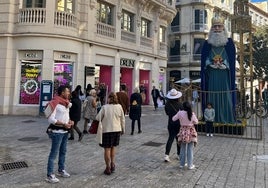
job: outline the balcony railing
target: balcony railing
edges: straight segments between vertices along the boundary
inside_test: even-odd
[[[59,26],[63,26],[76,28],[77,26],[77,20],[74,14],[71,14],[67,12],[57,11],[56,10],[54,17],[54,24]]]
[[[169,61],[172,62],[177,62],[181,60],[181,55],[170,55],[169,57]]]
[[[173,5],[173,0],[156,0],[159,2],[163,4],[165,4],[171,6]]]
[[[133,43],[136,43],[136,34],[135,33],[123,30],[121,30],[121,40]]]
[[[198,61],[201,60],[201,54],[193,54],[193,59],[194,61]]]
[[[21,23],[28,23],[41,24],[45,24],[46,22],[46,9],[44,8],[28,8],[24,9],[20,9],[19,12],[19,18],[18,22]]]
[[[116,38],[116,28],[113,26],[99,22],[97,24],[97,34],[100,35],[105,36],[111,38]]]
[[[171,31],[174,33],[179,33],[180,31],[180,26],[178,25],[174,26],[171,26]]]
[[[140,44],[143,46],[150,47],[152,47],[152,42],[153,42],[151,38],[141,36],[140,40]]]
[[[200,24],[192,24],[191,31],[208,32],[209,30],[208,25],[206,24],[202,24],[198,23]]]

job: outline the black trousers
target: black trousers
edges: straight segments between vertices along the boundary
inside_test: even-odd
[[[153,101],[155,109],[158,108],[157,98],[153,97]]]
[[[74,121],[74,125],[72,127],[70,131],[70,135],[73,139],[74,135],[74,129],[80,136],[81,132],[77,125],[78,123],[78,121]]]
[[[132,128],[131,132],[133,133],[135,128],[135,122],[136,120],[132,120],[132,125],[131,123]],[[137,121],[138,123],[138,131],[141,131],[141,122],[139,118]]]
[[[165,154],[168,155],[170,154],[171,149],[174,139],[176,139],[176,144],[175,142],[177,149],[177,155],[180,155],[180,148],[178,144],[177,143],[177,135],[179,132],[180,126],[172,125],[168,125],[168,129],[169,135],[168,140],[166,144],[166,147]]]
[[[211,122],[207,121],[206,124],[206,133],[209,134],[213,133],[213,122]]]

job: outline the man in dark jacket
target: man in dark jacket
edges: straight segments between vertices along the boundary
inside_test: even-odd
[[[155,111],[158,107],[157,99],[160,97],[160,93],[159,90],[154,87],[156,86],[153,86],[153,88],[151,92],[151,93],[153,100]]]

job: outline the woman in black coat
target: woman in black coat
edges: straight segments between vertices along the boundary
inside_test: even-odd
[[[130,101],[130,109],[129,116],[132,121],[132,125],[131,134],[132,136],[134,133],[135,122],[137,119],[138,125],[138,133],[141,133],[141,123],[140,119],[141,117],[141,113],[142,109],[141,108],[142,102],[142,98],[138,88],[135,88],[134,91],[135,92],[131,94]]]
[[[166,97],[167,97],[167,101],[165,105],[165,111],[167,116],[168,114],[168,130],[169,136],[166,145],[165,153],[165,157],[164,158],[165,162],[169,162],[170,161],[169,156],[172,144],[175,138],[177,141],[177,134],[179,133],[180,127],[180,121],[178,120],[174,122],[173,120],[172,122],[172,118],[178,111],[183,109],[183,107],[179,99],[182,95],[182,93],[181,92],[176,90],[177,89],[171,89],[168,93]],[[176,142],[177,148],[177,156],[179,160],[180,151],[180,148],[178,144]]]
[[[72,127],[70,131],[70,136],[69,140],[74,140],[74,131],[75,129],[79,136],[78,142],[79,141],[81,141],[83,137],[83,133],[80,130],[77,125],[81,118],[81,101],[79,97],[79,93],[77,91],[73,91],[71,95],[71,101],[72,105],[70,109],[69,114],[71,120],[74,121],[74,125]]]

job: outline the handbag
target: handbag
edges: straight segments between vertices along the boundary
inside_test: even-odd
[[[95,120],[93,120],[90,127],[88,132],[91,134],[97,134],[98,127],[99,123],[99,121]]]

